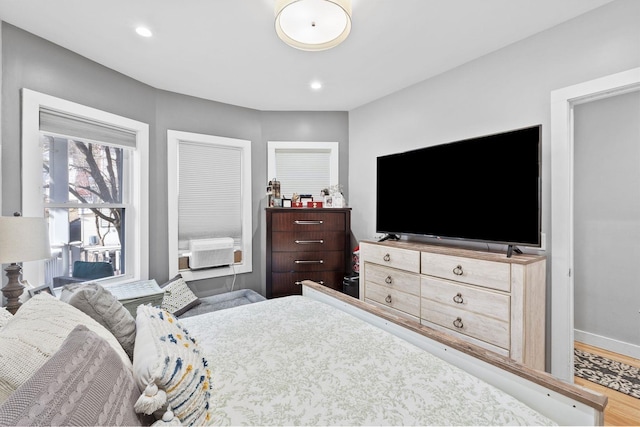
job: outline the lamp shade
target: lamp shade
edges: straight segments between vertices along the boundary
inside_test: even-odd
[[[275,7],[276,18],[275,23],[276,34],[286,43],[295,48],[308,51],[319,51],[329,49],[338,45],[348,37],[351,29],[351,0],[276,0]]]
[[[14,263],[46,259],[51,257],[47,224],[45,218],[14,216],[12,217],[0,217],[0,264]]]

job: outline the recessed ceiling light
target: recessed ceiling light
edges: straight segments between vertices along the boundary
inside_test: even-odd
[[[135,31],[136,31],[137,34],[143,37],[150,37],[152,36],[152,32],[147,28],[145,27],[137,27]]]
[[[318,81],[312,81],[310,85],[311,89],[316,90],[316,91],[321,89],[322,87],[322,83]]]

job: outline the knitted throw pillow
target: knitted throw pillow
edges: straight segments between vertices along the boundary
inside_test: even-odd
[[[0,402],[2,402],[33,375],[59,348],[70,332],[79,324],[83,324],[107,341],[121,358],[125,367],[132,370],[132,363],[128,356],[114,336],[105,328],[93,319],[74,307],[46,293],[40,293],[28,300],[7,323],[0,331]]]
[[[10,312],[3,307],[0,307],[0,328],[1,328],[10,321],[13,316]]]
[[[210,421],[211,373],[208,368],[208,363],[202,350],[194,339],[169,312],[149,305],[140,305],[137,310],[136,325],[137,329],[133,363],[134,376],[140,390],[144,390],[135,406],[137,412],[157,415],[160,410],[172,412],[183,425],[205,425]]]
[[[108,329],[115,337],[131,359],[133,356],[133,349],[135,341],[135,320],[131,314],[113,294],[97,283],[86,283],[86,284],[65,285],[61,298],[86,314]]]
[[[190,289],[185,281],[180,274],[176,275],[176,276],[160,286],[165,292],[162,303],[162,308],[177,317],[201,303],[199,299]]]
[[[79,325],[74,328],[56,353],[48,360],[0,406],[0,425],[6,426],[21,425],[132,426],[149,425],[148,420],[143,420],[134,410],[134,403],[140,393],[130,369],[125,367],[121,359],[111,346],[103,339],[83,325]]]

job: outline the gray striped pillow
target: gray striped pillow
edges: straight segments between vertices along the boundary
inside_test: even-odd
[[[106,341],[83,325],[78,325],[71,332],[56,353],[51,356],[33,375],[0,405],[0,425],[46,425],[125,426],[148,425],[148,420],[139,417],[134,411],[134,404],[140,393],[130,369],[124,366],[121,358]]]

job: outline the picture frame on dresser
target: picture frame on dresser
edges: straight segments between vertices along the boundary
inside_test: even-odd
[[[28,291],[30,297],[32,297],[38,294],[43,293],[47,293],[51,295],[55,295],[54,292],[53,288],[51,284],[46,284],[37,287],[29,288]]]

